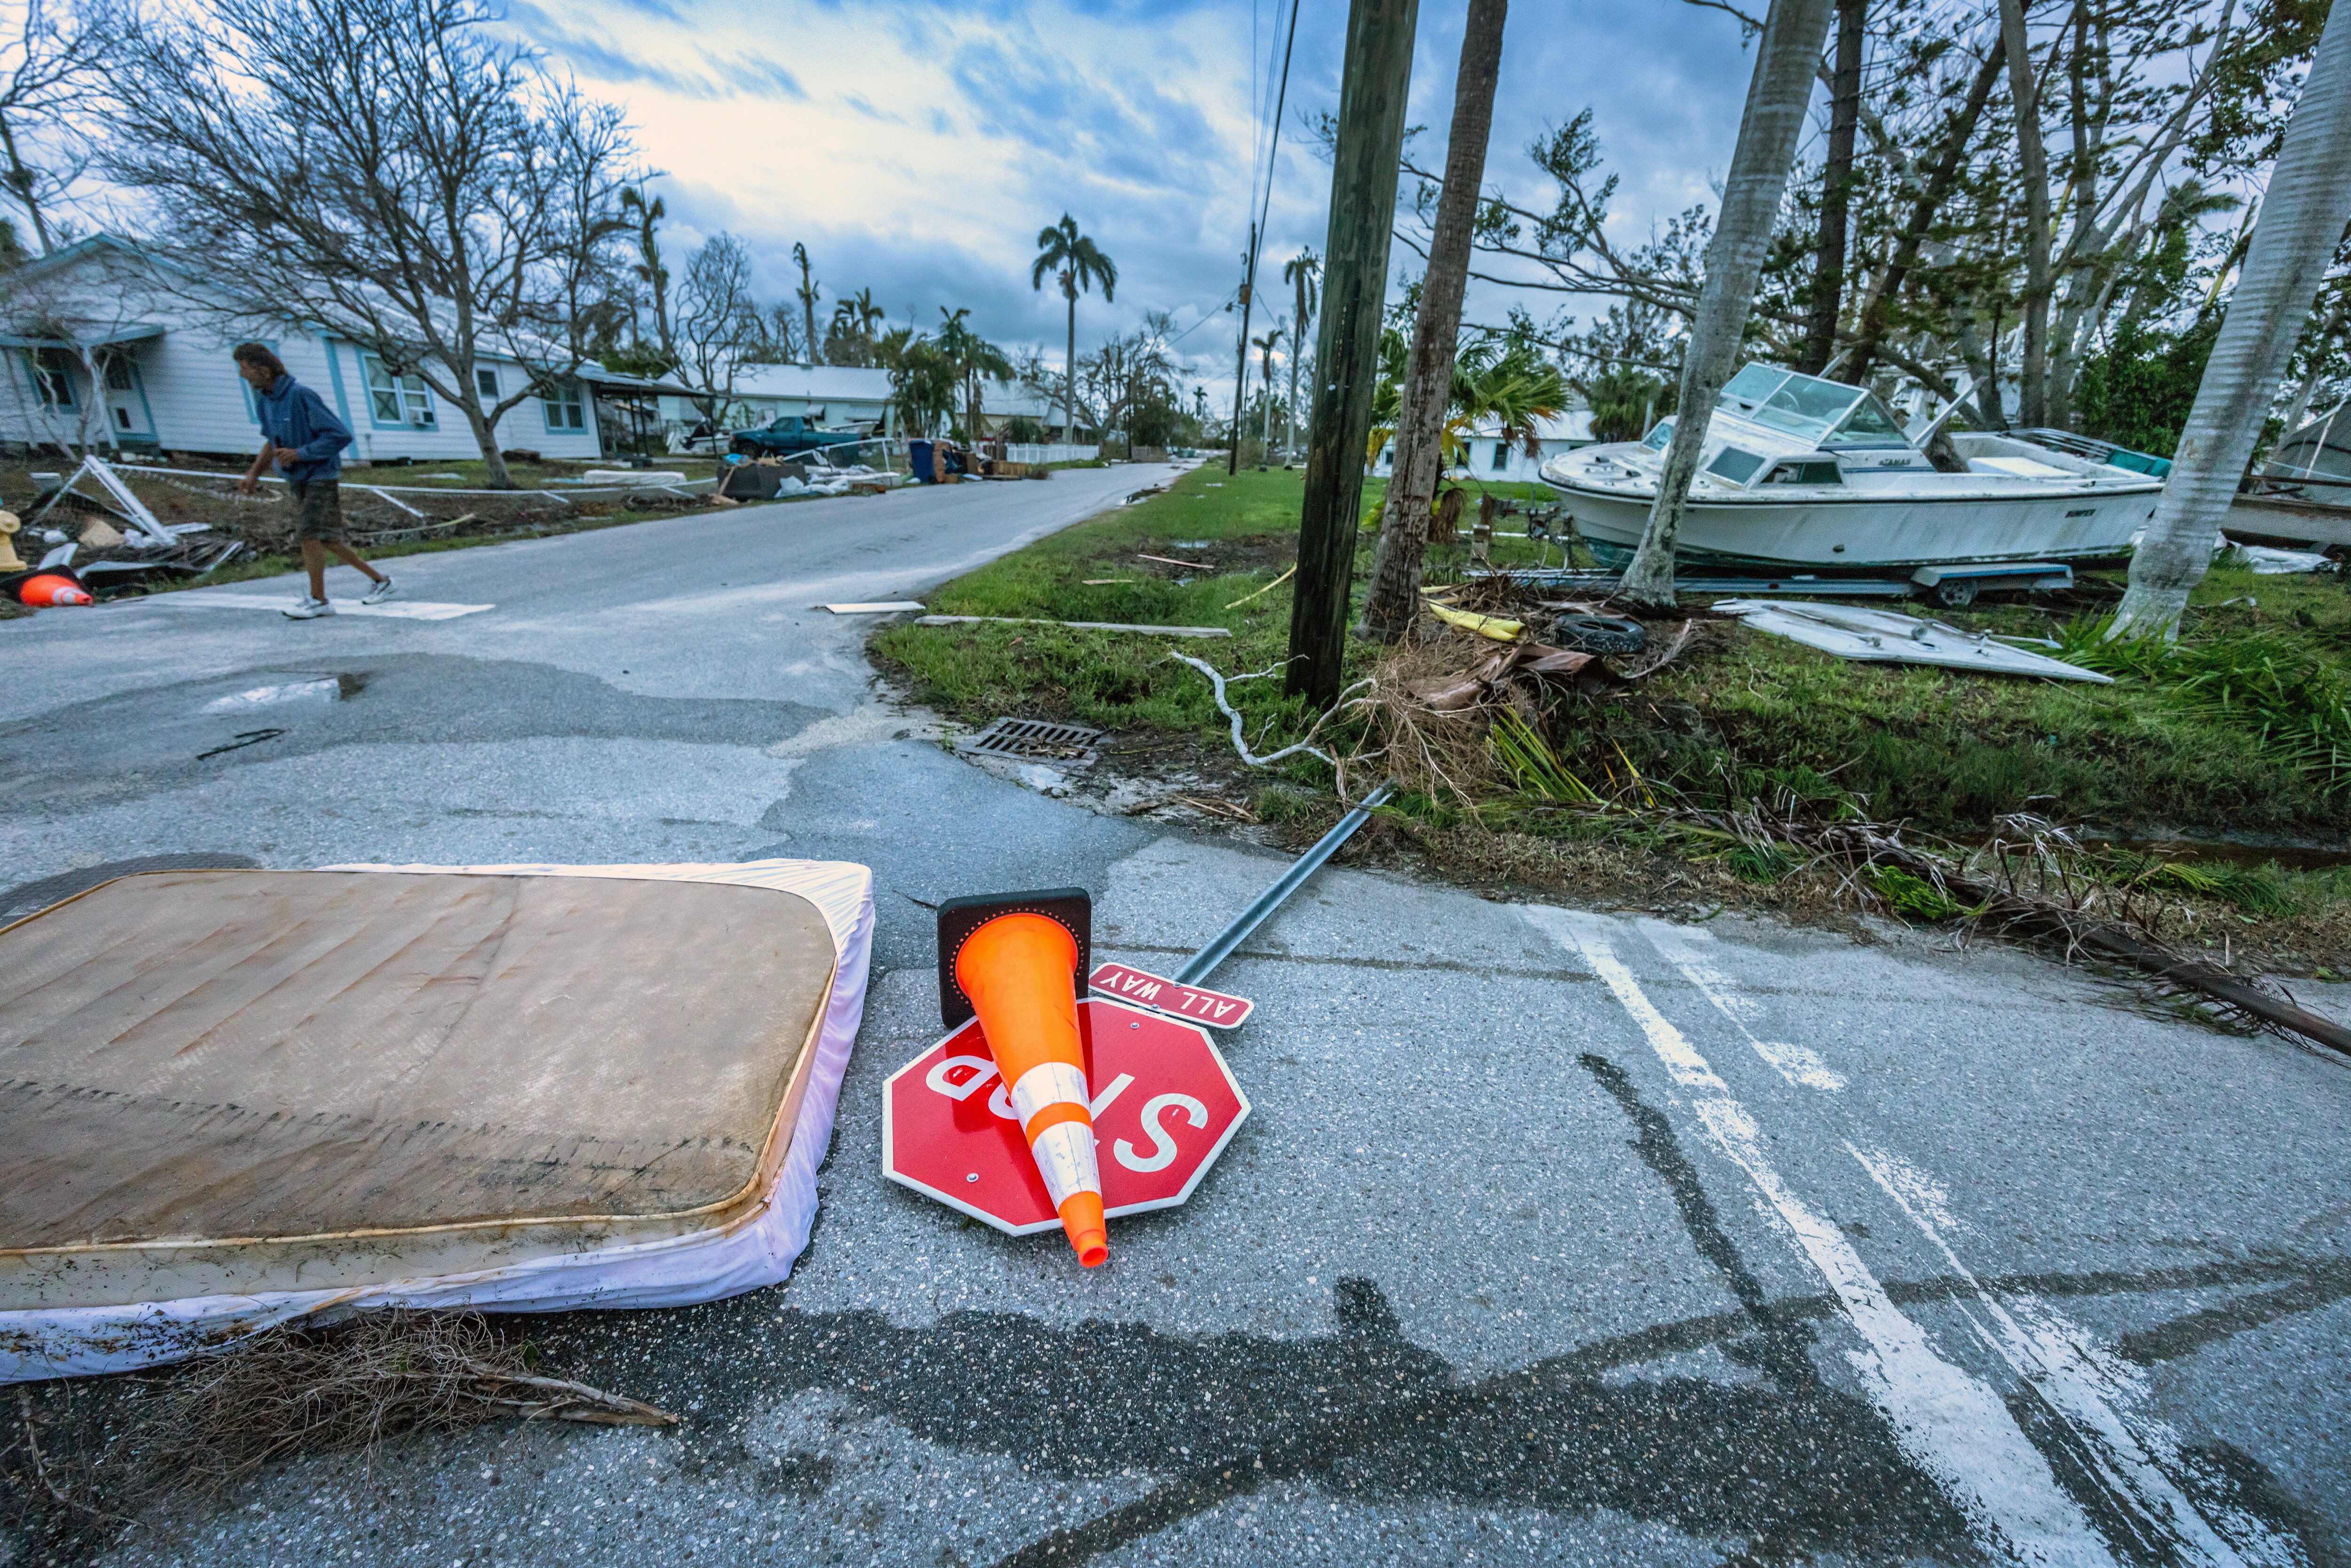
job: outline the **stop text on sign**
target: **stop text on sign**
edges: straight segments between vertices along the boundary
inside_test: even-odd
[[[1196,1025],[1097,997],[1078,1003],[1080,1031],[1107,1216],[1114,1218],[1181,1204],[1188,1198],[1249,1113],[1249,1101],[1208,1036]],[[976,1019],[967,1022],[889,1077],[883,1094],[883,1164],[887,1177],[1016,1236],[1058,1230],[1060,1224],[989,1048]]]
[[[1124,1002],[1217,1029],[1236,1029],[1250,1016],[1254,1004],[1249,999],[1182,983],[1119,963],[1106,961],[1096,967],[1088,980],[1092,990]]]
[[[1199,1098],[1183,1092],[1162,1092],[1143,1103],[1139,1115],[1143,1132],[1154,1141],[1150,1154],[1140,1154],[1131,1141],[1123,1137],[1111,1142],[1113,1158],[1131,1171],[1145,1174],[1163,1170],[1174,1163],[1179,1147],[1160,1119],[1165,1113],[1176,1109],[1193,1128],[1204,1129],[1208,1125],[1209,1109]],[[960,1054],[943,1057],[925,1076],[925,1087],[961,1103],[994,1081],[994,1088],[987,1102],[987,1110],[1008,1124],[1020,1120],[992,1059]],[[1134,1073],[1120,1072],[1089,1103],[1089,1115],[1099,1124],[1135,1081]]]

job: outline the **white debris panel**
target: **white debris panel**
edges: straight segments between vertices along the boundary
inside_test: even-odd
[[[2022,649],[1988,633],[1968,632],[1937,622],[1922,621],[1886,611],[1806,601],[1732,599],[1718,601],[1711,607],[1719,613],[1739,617],[1747,625],[1849,660],[1933,665],[1980,672],[2111,684],[2113,677]]]
[[[809,1238],[840,1085],[862,1016],[873,916],[869,869],[841,862],[769,861],[742,864],[336,867],[316,872],[171,871],[121,878],[0,929],[0,1382],[120,1371],[177,1360],[292,1320],[328,1321],[376,1307],[528,1312],[679,1305],[716,1300],[784,1280]]]

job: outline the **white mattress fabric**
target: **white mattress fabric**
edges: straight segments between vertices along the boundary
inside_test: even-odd
[[[740,863],[588,866],[549,865],[345,865],[320,869],[585,876],[705,882],[774,888],[799,894],[817,906],[832,933],[838,957],[808,1085],[774,1186],[759,1207],[725,1226],[654,1241],[588,1252],[560,1253],[475,1272],[416,1278],[346,1290],[266,1292],[48,1310],[0,1312],[0,1384],[127,1371],[174,1362],[297,1320],[325,1323],[375,1308],[538,1312],[586,1309],[674,1307],[719,1300],[785,1280],[810,1235],[817,1206],[816,1174],[829,1145],[840,1088],[862,1016],[873,924],[871,869],[850,862],[772,860]]]

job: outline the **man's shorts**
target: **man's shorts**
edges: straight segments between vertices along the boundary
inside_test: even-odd
[[[298,507],[297,538],[325,543],[348,543],[345,525],[340,504],[339,480],[329,478],[291,481],[290,487]]]

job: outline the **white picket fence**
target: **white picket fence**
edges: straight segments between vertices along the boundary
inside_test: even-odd
[[[1008,444],[1004,451],[1007,461],[1029,464],[1042,464],[1090,460],[1099,456],[1099,444]]]

